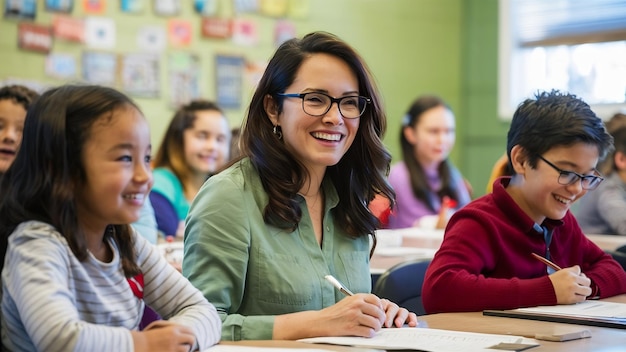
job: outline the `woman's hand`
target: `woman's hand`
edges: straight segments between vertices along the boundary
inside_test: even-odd
[[[383,326],[388,328],[393,326],[398,327],[402,327],[405,323],[411,327],[415,327],[418,325],[417,318],[416,314],[398,306],[398,305],[386,299],[380,299],[383,306],[383,310],[385,311],[386,318]]]
[[[347,297],[335,304],[320,311],[323,321],[326,321],[327,334],[324,336],[351,336],[372,337],[382,327],[386,317],[381,300],[376,296],[372,294],[355,294],[355,295]]]

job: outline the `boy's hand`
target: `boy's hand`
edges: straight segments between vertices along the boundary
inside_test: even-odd
[[[557,299],[557,304],[572,304],[584,301],[592,293],[591,284],[591,280],[583,274],[581,274],[580,266],[576,265],[555,272],[549,276],[554,288]]]

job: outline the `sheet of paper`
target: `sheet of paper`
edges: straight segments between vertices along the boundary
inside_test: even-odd
[[[385,349],[414,349],[418,350],[443,352],[470,351],[489,351],[488,347],[496,345],[500,343],[515,343],[526,344],[534,346],[538,345],[537,340],[525,338],[518,336],[474,333],[424,328],[390,328],[388,329],[381,329],[373,338],[349,337],[323,337],[304,339],[298,341],[312,343],[323,343],[341,345],[365,347]]]
[[[256,347],[252,346],[232,345],[216,345],[204,350],[203,352],[269,352],[273,351],[286,352],[328,352],[328,350],[303,348],[292,348],[270,347]]]
[[[622,321],[626,322],[626,304],[613,302],[589,300],[577,304],[567,305],[544,306],[515,309],[518,311],[523,312],[540,314],[561,315],[575,317],[594,317],[612,319],[618,321]]]
[[[375,251],[376,255],[387,256],[409,256],[417,258],[432,259],[437,250],[428,248],[406,247],[377,247]]]

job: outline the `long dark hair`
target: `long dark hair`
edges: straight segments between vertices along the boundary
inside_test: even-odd
[[[95,122],[101,119],[110,119],[116,109],[128,106],[140,110],[128,97],[114,89],[98,86],[67,85],[55,88],[46,92],[32,104],[26,116],[22,144],[14,162],[0,182],[0,192],[3,196],[0,202],[0,233],[2,264],[4,260],[8,237],[20,223],[31,220],[38,220],[52,225],[67,241],[74,255],[80,260],[86,260],[88,253],[84,235],[78,226],[75,196],[75,189],[87,180],[82,159],[83,147]],[[140,272],[136,263],[130,224],[110,225],[105,235],[114,239],[120,251],[125,276],[132,277]]]
[[[188,180],[193,172],[186,160],[184,152],[184,131],[193,127],[197,117],[196,115],[197,111],[213,110],[218,112],[223,115],[223,111],[216,103],[206,100],[194,100],[178,109],[170,122],[153,162],[154,167],[165,167],[171,170],[181,182],[184,190],[186,190],[186,184],[185,180]]]
[[[346,153],[337,164],[327,168],[326,177],[332,181],[339,195],[339,205],[333,210],[341,227],[351,236],[356,237],[373,234],[380,222],[368,209],[369,203],[378,192],[395,203],[395,194],[386,180],[391,156],[380,140],[386,128],[386,117],[382,108],[378,90],[365,63],[356,51],[334,35],[323,32],[313,32],[300,39],[291,39],[282,44],[271,59],[253,95],[243,129],[241,144],[243,154],[248,156],[260,175],[264,189],[269,195],[269,203],[264,210],[264,222],[283,228],[295,229],[302,215],[295,196],[304,184],[307,170],[285,147],[284,143],[273,133],[273,126],[264,108],[264,98],[271,95],[278,108],[278,113],[282,112],[283,100],[279,95],[294,81],[297,71],[305,59],[316,53],[325,53],[336,57],[346,62],[358,79],[359,94],[370,98],[371,102],[362,116],[355,139]]]
[[[414,128],[418,124],[423,113],[431,109],[442,106],[451,111],[450,107],[440,97],[429,95],[425,95],[417,98],[410,106],[403,120],[402,127],[400,131],[400,138],[403,160],[409,172],[412,191],[415,197],[428,206],[433,211],[437,211],[430,196],[431,190],[424,170],[415,155],[415,147],[409,142],[405,136],[404,131],[406,127]],[[457,186],[452,177],[452,165],[447,157],[439,164],[438,169],[439,176],[441,180],[441,188],[435,192],[439,199],[447,196],[457,201],[459,198]]]

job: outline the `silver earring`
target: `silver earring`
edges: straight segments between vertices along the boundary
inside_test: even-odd
[[[282,130],[279,125],[275,125],[273,128],[273,134],[280,140],[281,140],[283,136],[282,135]]]

